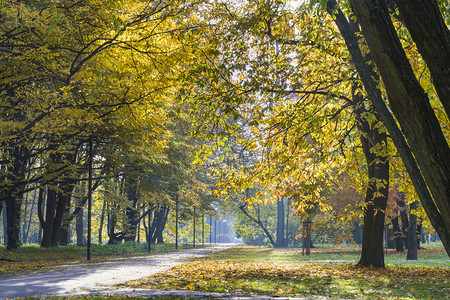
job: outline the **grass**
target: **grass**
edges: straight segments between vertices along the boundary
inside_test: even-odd
[[[430,262],[425,262],[431,266],[423,266],[419,263],[407,265],[401,265],[406,256],[389,253],[387,269],[358,268],[355,263],[359,254],[353,249],[339,249],[323,248],[313,249],[311,257],[302,256],[300,251],[292,249],[276,249],[260,247],[238,246],[173,268],[167,272],[162,273],[137,281],[127,283],[126,286],[137,288],[156,287],[167,289],[181,289],[242,294],[316,298],[325,297],[329,298],[390,299],[450,299],[450,262],[443,249],[421,250],[419,254],[419,259],[446,259],[442,266],[437,266]],[[344,262],[329,262],[336,259],[347,261]]]
[[[227,260],[244,261],[265,261],[288,262],[321,262],[326,263],[331,261],[353,263],[357,263],[360,257],[360,247],[351,245],[335,246],[337,245],[321,245],[316,248],[311,249],[311,256],[302,255],[302,249],[276,249],[264,247],[250,247],[247,251],[245,247],[235,251],[230,250],[225,253],[217,253],[212,256],[222,257]],[[445,267],[450,268],[450,260],[441,244],[439,248],[435,245],[428,246],[424,249],[419,250],[418,261],[406,261],[406,251],[398,253],[393,250],[389,250],[385,258],[386,265],[400,266],[423,267]]]
[[[86,246],[81,246],[71,245],[48,249],[42,248],[35,244],[28,244],[22,246],[18,249],[8,251],[4,246],[0,246],[0,275],[9,274],[15,274],[24,273],[63,264],[86,261]],[[123,244],[111,245],[103,244],[101,245],[93,244],[91,248],[91,259],[95,261],[121,259],[125,257],[140,256],[149,255],[147,247],[147,244],[129,243],[121,243]],[[175,244],[157,244],[152,246],[151,254],[166,252],[175,251]],[[193,246],[187,245],[179,245],[180,250],[190,248]]]

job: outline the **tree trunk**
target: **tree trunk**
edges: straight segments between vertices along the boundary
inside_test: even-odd
[[[36,203],[37,190],[34,190],[34,194],[32,203],[30,211],[29,218],[27,226],[23,239],[25,243],[28,238],[30,230],[35,207]]]
[[[101,246],[102,242],[102,233],[104,221],[106,209],[106,202],[104,199],[103,203],[101,216],[100,221],[98,237],[98,242]]]
[[[4,239],[3,243],[6,247],[7,243],[7,220],[6,207],[4,204],[1,211],[3,215],[3,235]],[[1,200],[2,204],[3,204],[3,199],[2,202]]]
[[[121,235],[115,232],[117,224],[117,214],[116,210],[118,210],[118,209],[114,204],[110,209],[108,216],[108,238],[109,236],[108,244],[116,244],[121,243],[122,239]]]
[[[286,226],[285,243],[285,244],[286,249],[289,245],[289,223],[290,207],[290,202],[288,198],[287,205],[286,222]]]
[[[59,236],[59,245],[68,245],[70,242],[70,221],[66,219],[70,214],[70,210],[71,204],[70,205],[71,195],[65,196],[66,198],[66,205],[64,213],[64,218],[61,225],[61,228]]]
[[[21,206],[21,198],[22,194],[18,194],[17,196],[9,196],[5,202],[6,203],[7,229],[7,250],[15,249],[19,248],[20,244],[19,234],[20,230]]]
[[[45,208],[45,204],[44,197],[46,200],[47,195],[46,190],[41,186],[39,189],[37,209],[38,214],[39,224],[38,240],[39,244],[42,242],[42,237],[44,222],[44,217],[43,212]]]
[[[357,92],[359,86],[354,82],[352,100],[354,100],[357,126],[361,133],[360,138],[363,151],[366,160],[368,175],[368,185],[366,190],[365,203],[363,208],[364,212],[364,221],[362,247],[361,257],[358,264],[362,266],[370,266],[380,268],[384,268],[383,234],[384,230],[385,211],[387,204],[389,185],[389,165],[388,158],[372,150],[373,147],[382,146],[387,147],[387,135],[378,128],[377,124],[371,124],[366,120],[364,116],[367,111],[364,107],[363,99],[361,94]],[[369,107],[369,111],[376,115],[373,107]]]
[[[151,228],[151,242],[153,243],[157,243],[159,244],[164,243],[163,237],[163,233],[167,220],[169,211],[169,207],[165,204],[161,204],[159,208],[155,211]]]
[[[392,219],[393,231],[394,238],[396,251],[399,252],[403,252],[404,250],[403,244],[403,240],[402,238],[403,234],[400,228],[399,223],[399,216],[397,215],[396,217]]]
[[[448,254],[450,255],[450,149],[427,95],[418,81],[406,56],[391,20],[385,1],[381,0],[351,0],[352,7],[361,25],[363,33],[382,79],[390,101],[390,107],[397,119],[408,141],[420,169],[433,197],[432,199],[426,199],[418,192],[423,205],[434,227],[439,234]],[[439,11],[419,12],[421,15],[429,13],[432,17],[439,18]],[[427,26],[423,20],[415,20],[418,26]],[[433,55],[440,56],[440,53],[433,51]],[[437,80],[432,74],[433,83]],[[440,99],[444,103],[449,99]]]
[[[266,236],[269,240],[271,244],[271,245],[275,247],[275,242],[272,236],[264,225],[259,218],[257,219],[252,216],[247,212],[245,208],[247,205],[247,203],[243,204],[245,205],[240,205],[239,207],[242,212],[252,221],[259,225],[261,229],[262,229]],[[216,228],[216,227],[217,226],[213,227]]]
[[[126,184],[125,182],[128,202],[129,204],[126,209],[126,224],[124,224],[124,238],[125,242],[131,241],[135,241],[137,232],[138,214],[137,201],[138,203],[137,179],[131,177],[127,177]]]
[[[284,203],[283,199],[279,199],[277,202],[277,219],[276,238],[276,242],[274,247],[276,248],[280,248],[285,247],[285,237],[284,208]]]
[[[53,246],[52,237],[52,228],[54,221],[55,215],[54,213],[56,209],[57,194],[55,190],[51,189],[48,189],[47,194],[46,212],[43,226],[43,237],[41,243],[41,247],[45,248],[49,248]]]
[[[411,212],[410,211],[409,223],[407,239],[408,239],[408,243],[407,260],[417,260],[418,245],[417,242],[417,216]],[[417,202],[412,202],[409,209],[413,210],[417,208]]]
[[[392,115],[390,110],[387,108],[377,84],[373,79],[360,50],[356,36],[351,29],[348,21],[338,6],[336,0],[327,0],[327,11],[333,18],[344,38],[346,44],[359,75],[371,100],[387,129],[397,149],[414,186],[422,204],[433,226],[442,238],[443,242],[448,254],[450,255],[450,231],[445,225],[444,218],[434,202],[427,185],[425,176],[423,176],[412,153],[410,148]],[[369,13],[365,13],[365,18],[367,22]]]
[[[432,82],[448,116],[450,116],[450,32],[439,9],[438,4],[436,0],[422,1],[424,0],[396,0],[402,20],[408,29],[417,47],[429,69],[433,80]]]
[[[416,230],[417,242],[417,248],[420,249],[421,249],[421,242],[422,232],[423,226],[422,228],[423,220],[422,218],[418,218],[417,231]]]
[[[27,217],[29,216],[28,212],[29,202],[29,193],[25,193],[25,196],[22,217],[22,243],[26,243],[26,235],[27,221]]]
[[[6,246],[8,250],[20,248],[20,232],[21,210],[24,195],[23,191],[26,185],[26,173],[28,161],[27,157],[30,152],[28,149],[18,146],[14,146],[10,152],[10,156],[12,157],[12,162],[7,171],[7,179],[11,182],[11,186],[4,190],[6,211],[7,229],[7,241]]]
[[[76,215],[76,219],[75,228],[77,240],[77,246],[83,246],[84,244],[84,231],[83,216],[84,210],[82,209],[80,209]],[[79,202],[83,200],[79,199],[77,201],[77,206],[81,204]]]

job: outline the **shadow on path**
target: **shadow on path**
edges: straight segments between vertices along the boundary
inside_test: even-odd
[[[125,282],[131,280],[135,280],[168,269],[191,259],[207,255],[214,252],[226,249],[235,245],[231,244],[223,244],[214,246],[167,253],[156,254],[148,257],[130,258],[113,261],[83,263],[76,265],[63,266],[56,270],[47,271],[8,277],[0,278],[0,299],[36,296],[41,297],[81,295],[85,295],[104,292],[115,293],[115,289],[107,286]]]

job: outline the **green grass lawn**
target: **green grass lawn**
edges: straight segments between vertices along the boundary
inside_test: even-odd
[[[358,249],[327,248],[314,248],[310,257],[303,256],[300,249],[277,249],[262,247],[238,246],[195,261],[175,267],[169,271],[155,275],[145,279],[125,284],[134,288],[157,287],[167,289],[182,289],[243,294],[317,298],[324,297],[330,298],[363,299],[450,299],[450,262],[443,249],[420,250],[419,259],[446,260],[440,264],[433,262],[405,262],[406,253],[400,254],[389,253],[387,259],[387,269],[356,268]]]
[[[316,248],[312,248],[310,256],[302,255],[302,249],[276,249],[264,247],[260,247],[242,248],[235,250],[231,250],[213,255],[212,257],[219,256],[223,259],[239,261],[258,261],[297,262],[321,262],[325,263],[334,261],[338,262],[357,263],[360,257],[360,246],[353,246],[320,245]],[[393,250],[389,250],[385,258],[386,265],[405,266],[441,267],[450,268],[450,260],[440,243],[440,248],[435,245],[427,246],[423,249],[419,250],[418,261],[406,261],[406,251],[399,253]]]

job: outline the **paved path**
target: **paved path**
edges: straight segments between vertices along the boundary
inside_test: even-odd
[[[9,277],[0,278],[0,299],[35,296],[44,297],[78,295],[84,295],[96,293],[121,293],[118,289],[108,286],[120,283],[141,278],[165,270],[194,258],[203,256],[216,251],[223,250],[233,245],[222,244],[215,246],[161,254],[157,254],[147,257],[129,258],[116,261],[100,262],[94,262],[63,266],[50,271],[39,272]],[[123,293],[131,293],[132,291],[124,289]]]

